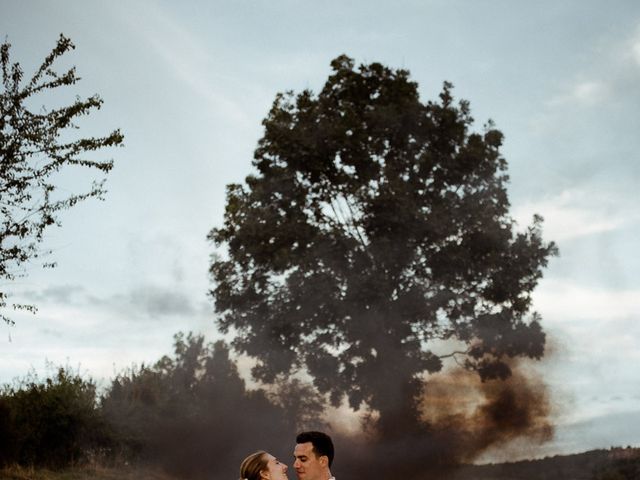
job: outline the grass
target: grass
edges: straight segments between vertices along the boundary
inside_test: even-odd
[[[157,469],[145,467],[124,466],[115,468],[116,467],[88,466],[67,468],[59,471],[37,468],[23,467],[16,465],[0,469],[0,479],[7,480],[121,480],[176,480],[175,478]]]

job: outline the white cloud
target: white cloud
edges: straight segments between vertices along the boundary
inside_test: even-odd
[[[570,104],[581,106],[594,106],[606,100],[609,94],[609,87],[604,82],[597,80],[584,80],[576,83],[570,86],[562,93],[554,97],[547,102],[549,106],[564,106]]]
[[[556,134],[560,130],[570,130],[573,124],[587,124],[589,116],[593,117],[592,122],[600,122],[607,114],[606,110],[618,108],[616,115],[620,116],[620,109],[633,105],[640,92],[639,86],[640,46],[640,28],[635,32],[621,31],[621,33],[611,38],[602,38],[597,46],[592,46],[582,54],[583,65],[567,77],[558,79],[556,91],[550,94],[540,110],[534,113],[529,125],[535,132]]]
[[[553,279],[543,281],[533,294],[534,309],[543,316],[545,329],[551,338],[551,353],[545,363],[545,376],[556,391],[566,390],[581,395],[580,408],[565,413],[570,416],[591,414],[597,408],[606,392],[605,407],[611,406],[611,397],[618,396],[625,399],[623,403],[629,403],[632,393],[639,394],[636,380],[637,374],[626,367],[640,362],[640,289],[617,290],[601,287],[580,285],[574,281]]]
[[[639,27],[635,36],[630,43],[630,52],[632,60],[640,67],[640,27]]]
[[[572,95],[576,100],[582,103],[594,103],[605,95],[606,91],[606,86],[603,84],[596,81],[588,81],[577,84],[573,89]]]
[[[572,104],[586,106],[591,106],[605,102],[618,100],[621,96],[628,97],[628,84],[637,82],[638,70],[630,68],[630,64],[640,65],[640,26],[631,37],[627,34],[612,41],[599,51],[594,52],[587,68],[580,74],[580,78],[562,92],[547,103],[552,106]]]
[[[125,21],[129,23],[132,31],[140,35],[152,48],[154,53],[163,60],[165,64],[179,80],[185,84],[195,94],[201,97],[215,112],[224,112],[225,116],[244,126],[252,126],[252,123],[239,104],[231,100],[216,87],[216,79],[224,78],[225,83],[234,83],[234,79],[227,78],[220,74],[221,68],[214,68],[215,52],[210,49],[205,48],[205,43],[198,38],[178,21],[173,18],[157,4],[152,1],[137,5],[138,10],[132,14],[132,9],[136,9],[136,5],[127,5],[122,14]],[[140,24],[141,17],[145,19],[144,24]]]
[[[632,54],[634,59],[639,66],[640,64],[640,40],[639,38],[632,46]]]
[[[638,219],[638,214],[626,211],[620,209],[617,199],[608,197],[605,193],[599,195],[578,190],[566,190],[554,197],[548,198],[535,202],[531,202],[514,207],[513,216],[520,225],[529,225],[534,214],[538,213],[544,217],[544,229],[545,237],[560,241],[616,230]],[[618,205],[613,214],[611,204]]]
[[[544,328],[548,335],[550,350],[537,369],[543,374],[557,404],[557,420],[561,423],[581,421],[603,414],[637,408],[637,399],[640,392],[637,382],[637,373],[628,366],[640,363],[640,289],[618,290],[601,286],[581,285],[576,280],[566,279],[544,279],[533,294],[534,309],[542,315]]]
[[[607,322],[607,328],[610,328],[614,319],[622,322],[617,326],[626,325],[626,320],[637,317],[640,310],[640,291],[634,289],[626,290],[614,290],[597,287],[587,287],[564,280],[547,279],[543,281],[534,293],[534,302],[536,309],[542,313],[544,318],[556,324],[564,324],[575,321],[582,322],[583,327],[593,332],[593,324],[584,323],[589,320]],[[630,332],[623,329],[617,333],[623,336]],[[606,341],[603,337],[600,341]]]
[[[153,363],[163,355],[172,353],[172,336],[179,331],[202,333],[210,340],[218,338],[210,307],[189,297],[189,292],[177,285],[163,286],[144,284],[132,290],[99,298],[93,297],[78,288],[73,302],[62,302],[57,294],[48,295],[49,288],[40,296],[39,313],[35,316],[20,312],[15,316],[16,324],[13,328],[6,327],[9,339],[0,352],[0,384],[10,381],[13,376],[25,374],[31,368],[43,374],[46,359],[56,365],[79,364],[95,379],[105,379],[134,363]],[[76,292],[72,285],[67,290]]]

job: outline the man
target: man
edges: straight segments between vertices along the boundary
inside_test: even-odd
[[[294,463],[293,465],[299,480],[335,480],[330,471],[334,456],[334,447],[331,439],[326,433],[315,431],[301,432],[296,438],[296,445],[294,451]]]

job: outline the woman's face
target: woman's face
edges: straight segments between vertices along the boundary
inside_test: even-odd
[[[273,456],[269,454],[266,455],[268,459],[266,472],[269,476],[264,476],[270,480],[289,480],[286,473],[288,468],[286,464],[282,463]]]

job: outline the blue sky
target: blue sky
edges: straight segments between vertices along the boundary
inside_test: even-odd
[[[116,161],[108,180],[106,201],[85,203],[62,216],[63,226],[46,237],[59,268],[43,271],[35,267],[11,287],[15,299],[37,302],[38,315],[15,314],[16,326],[0,325],[0,383],[34,370],[44,373],[47,362],[70,365],[104,381],[132,363],[153,362],[170,351],[174,332],[194,330],[216,338],[207,272],[212,246],[205,241],[207,232],[222,221],[225,184],[242,181],[250,171],[252,154],[261,133],[261,123],[277,91],[320,88],[329,73],[330,60],[345,52],[359,63],[375,61],[410,70],[424,101],[436,97],[444,80],[452,81],[456,97],[468,99],[479,130],[491,118],[506,136],[503,152],[509,164],[512,213],[524,228],[536,211],[545,218],[544,237],[558,243],[561,255],[551,261],[534,298],[550,338],[550,355],[535,367],[552,389],[558,428],[557,440],[533,453],[564,452],[621,444],[640,444],[640,435],[619,418],[640,420],[640,312],[639,197],[640,163],[640,3],[633,1],[463,1],[425,0],[325,2],[294,0],[248,1],[138,1],[132,2],[0,0],[0,34],[12,44],[12,56],[30,72],[50,50],[61,32],[72,39],[78,48],[66,57],[66,65],[76,65],[82,79],[75,89],[42,99],[42,104],[60,103],[98,92],[105,101],[103,108],[81,124],[82,132],[100,134],[119,127],[125,135],[125,148],[104,153]],[[65,189],[73,190],[87,184],[85,176],[74,172],[60,179]]]

